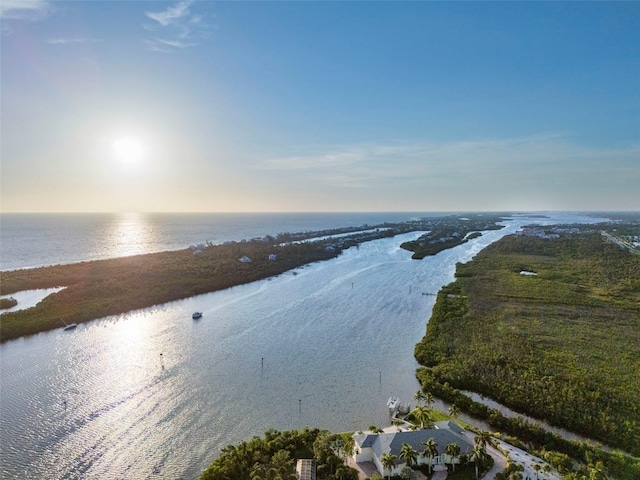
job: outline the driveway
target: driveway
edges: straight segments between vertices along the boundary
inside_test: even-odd
[[[487,444],[486,450],[488,455],[490,455],[494,462],[492,467],[485,475],[483,479],[491,480],[495,479],[497,474],[502,472],[506,469],[507,459],[501,452],[495,448]],[[472,432],[466,430],[462,433],[472,442],[470,443],[475,443],[475,439],[476,435]]]
[[[376,466],[373,462],[368,462],[356,463],[353,458],[354,457],[349,456],[347,462],[348,466],[357,470],[360,480],[366,480],[371,474],[375,472],[379,473]]]
[[[509,456],[513,462],[522,465],[524,469],[522,473],[523,478],[534,480],[538,479],[541,480],[561,480],[561,476],[548,465],[545,461],[538,457],[532,455],[512,445],[500,440],[497,440],[500,445],[500,447],[507,451]],[[546,464],[550,470],[548,472],[543,472]],[[540,466],[538,471],[535,470],[534,465]]]

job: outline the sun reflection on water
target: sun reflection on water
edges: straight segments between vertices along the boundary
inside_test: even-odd
[[[136,312],[125,315],[125,318],[119,319],[114,326],[110,340],[109,364],[103,368],[112,370],[113,374],[111,376],[121,387],[125,386],[134,387],[148,382],[150,378],[157,374],[162,367],[162,360],[158,347],[153,340],[153,322],[149,312]]]
[[[107,229],[101,239],[99,248],[108,253],[107,257],[118,257],[134,255],[144,253],[148,251],[148,246],[156,240],[157,233],[154,224],[148,216],[144,214],[134,213],[115,214],[112,221],[105,228]]]

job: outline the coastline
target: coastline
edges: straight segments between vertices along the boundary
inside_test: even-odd
[[[66,287],[29,309],[1,313],[0,318],[0,343],[25,336],[59,328],[62,322],[79,324],[103,317],[190,297],[268,278],[307,264],[337,257],[344,250],[364,242],[416,231],[430,231],[427,238],[458,232],[460,239],[480,229],[500,229],[498,222],[504,219],[504,215],[469,214],[463,219],[456,215],[415,220],[396,224],[388,223],[369,227],[367,231],[361,226],[297,233],[287,233],[216,245],[209,243],[191,247],[187,249],[29,269],[0,272],[1,295],[7,295],[26,290]],[[459,244],[441,241],[430,253],[430,256]],[[245,256],[250,262],[241,261]]]
[[[341,253],[338,249],[328,250],[325,243],[311,244],[292,244],[285,247],[254,241],[227,245],[209,246],[197,253],[189,249],[56,266],[6,272],[0,272],[3,294],[10,294],[20,291],[65,286],[63,290],[47,297],[32,308],[1,314],[0,319],[0,341],[4,342],[24,336],[60,328],[60,318],[66,323],[83,323],[96,319],[223,289],[275,276],[303,265],[336,257]],[[245,256],[252,258],[252,263],[243,263],[239,259]],[[276,255],[276,261],[269,260],[269,255]]]
[[[434,212],[369,212],[321,213],[78,213],[24,214],[0,213],[0,272],[119,258],[126,256],[181,250],[200,243],[220,244],[270,235],[276,237],[282,232],[312,232],[343,227],[348,225],[364,227],[386,223],[396,224],[420,218],[435,218],[453,214]]]

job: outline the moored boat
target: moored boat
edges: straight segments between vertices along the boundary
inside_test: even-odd
[[[74,329],[78,326],[77,325],[76,323],[68,324],[61,319],[63,318],[59,318],[60,320],[65,326],[63,329],[65,331]]]

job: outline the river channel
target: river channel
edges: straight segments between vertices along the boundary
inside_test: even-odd
[[[480,238],[421,261],[410,260],[410,253],[399,248],[400,242],[417,237],[417,233],[365,243],[330,261],[316,263],[267,280],[90,322],[72,331],[59,330],[9,342],[0,346],[1,408],[0,476],[4,479],[182,479],[195,479],[225,445],[248,439],[272,427],[281,430],[315,426],[335,431],[359,430],[373,424],[387,427],[389,418],[385,403],[390,394],[410,401],[417,388],[413,347],[422,336],[436,297],[422,293],[434,293],[453,279],[456,262],[465,262],[490,243],[532,221],[518,216],[502,230],[486,232]],[[204,317],[194,322],[190,313],[201,310]],[[554,221],[569,221],[572,217],[560,217]]]

